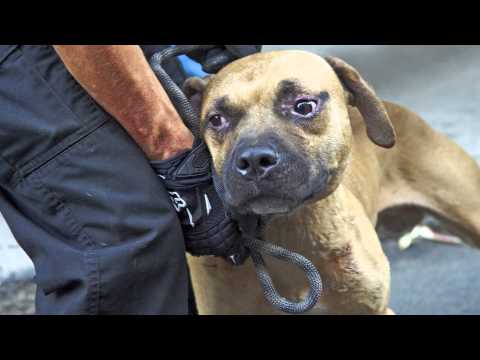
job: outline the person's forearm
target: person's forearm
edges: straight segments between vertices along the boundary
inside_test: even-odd
[[[153,73],[139,46],[135,45],[54,45],[55,49],[71,74],[93,98],[121,124],[144,151],[149,159],[156,160],[164,160],[176,155],[180,152],[191,148],[193,141],[193,137],[183,123],[164,90]]]

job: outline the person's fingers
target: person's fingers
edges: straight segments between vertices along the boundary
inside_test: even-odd
[[[216,73],[223,67],[229,63],[236,59],[235,55],[224,49],[215,49],[210,51],[203,65],[203,70],[208,73],[212,74]]]

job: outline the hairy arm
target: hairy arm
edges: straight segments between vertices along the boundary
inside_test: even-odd
[[[72,75],[93,98],[120,123],[143,150],[150,160],[164,160],[174,156],[180,152],[191,148],[194,138],[184,124],[149,65],[140,47],[136,45],[53,45],[56,51]]]

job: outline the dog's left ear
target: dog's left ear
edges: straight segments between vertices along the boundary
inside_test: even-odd
[[[188,78],[185,82],[183,86],[183,91],[186,96],[189,100],[192,105],[193,109],[200,115],[201,108],[204,92],[208,84],[212,77],[213,76],[208,76],[204,78],[194,77]]]
[[[325,59],[333,69],[345,87],[351,95],[349,98],[351,105],[357,107],[364,119],[367,129],[367,133],[372,142],[384,148],[390,148],[394,146],[396,137],[395,131],[383,104],[374,91],[358,72],[355,68],[338,58],[334,57],[326,57]]]

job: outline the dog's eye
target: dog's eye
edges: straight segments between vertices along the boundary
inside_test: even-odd
[[[228,125],[228,121],[222,116],[217,114],[212,116],[209,119],[209,124],[214,130],[218,131],[223,129],[227,127]]]
[[[302,99],[298,101],[297,101],[293,109],[294,113],[295,113],[302,116],[308,116],[313,114],[316,110],[317,106],[317,102],[313,100],[310,100]]]

